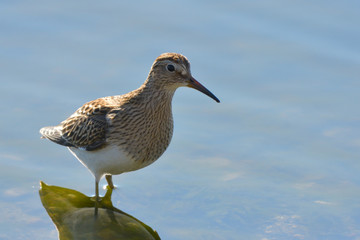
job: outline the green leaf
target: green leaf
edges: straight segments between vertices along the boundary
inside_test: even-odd
[[[114,207],[111,200],[112,189],[108,188],[107,192],[98,204],[98,213],[95,217],[95,203],[94,199],[74,190],[55,186],[50,186],[40,181],[41,188],[39,193],[42,203],[55,225],[59,233],[59,240],[100,240],[105,239],[148,240],[160,240],[159,235],[152,228],[130,215]]]

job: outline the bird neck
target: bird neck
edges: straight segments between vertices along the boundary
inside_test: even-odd
[[[153,83],[156,81],[153,81],[152,76],[149,76],[147,80],[144,83],[139,89],[137,89],[139,92],[139,96],[149,103],[149,104],[153,104],[158,106],[171,104],[172,99],[176,90],[176,88],[169,88],[162,86],[160,86]]]

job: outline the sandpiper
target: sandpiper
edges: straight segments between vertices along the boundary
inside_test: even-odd
[[[172,100],[175,91],[178,87],[187,86],[198,90],[207,95],[216,101],[220,102],[218,98],[192,77],[190,70],[190,64],[185,56],[175,53],[163,53],[156,59],[145,82],[137,89],[126,94],[100,98],[86,103],[58,125],[41,128],[40,132],[42,137],[69,148],[70,152],[95,176],[95,190],[96,200],[99,200],[99,181],[104,175],[110,187],[114,188],[111,176],[140,169],[149,165],[159,158],[169,145],[173,133]]]

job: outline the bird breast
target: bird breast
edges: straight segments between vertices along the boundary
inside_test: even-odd
[[[116,144],[132,158],[141,163],[147,165],[158,159],[166,149],[170,143],[173,132],[173,120],[171,108],[171,101],[166,102],[156,105],[142,105],[142,107],[136,107],[132,104],[131,108],[127,108],[127,106],[122,106],[112,120],[108,133],[107,142],[111,142]]]

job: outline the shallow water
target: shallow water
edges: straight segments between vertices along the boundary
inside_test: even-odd
[[[130,2],[48,1],[2,1],[0,11],[0,46],[1,84],[0,169],[1,186],[0,203],[0,239],[57,239],[57,232],[41,203],[38,192],[40,179],[48,184],[74,189],[89,195],[94,194],[93,177],[65,148],[39,138],[38,128],[59,123],[85,102],[99,97],[126,93],[138,87],[145,79],[152,63],[159,54],[169,51],[183,53],[192,62],[192,74],[221,100],[220,104],[192,89],[178,89],[173,102],[175,130],[172,142],[165,154],[154,164],[142,170],[113,177],[118,188],[113,194],[113,204],[157,230],[162,239],[356,239],[360,239],[360,163],[360,112],[358,108],[360,83],[360,31],[358,26],[360,5],[358,1],[229,1],[225,2],[209,1],[159,1],[151,4],[145,1]]]

